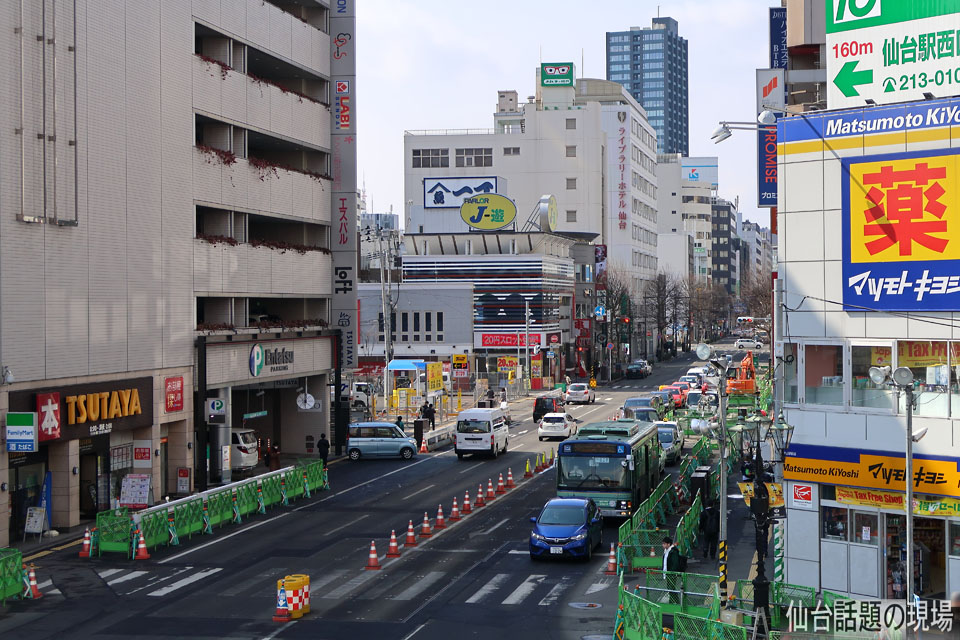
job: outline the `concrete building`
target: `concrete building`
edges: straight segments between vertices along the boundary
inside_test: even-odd
[[[785,75],[787,104],[801,106],[806,110],[824,109],[826,105],[826,85],[827,81],[826,58],[826,13],[825,0],[780,0],[787,10],[787,65]]]
[[[693,240],[693,268],[690,273],[701,283],[709,283],[713,277],[713,254],[712,202],[715,198],[718,185],[717,174],[717,158],[685,158],[675,154],[659,155],[657,169],[658,195],[658,234],[687,233]],[[669,249],[659,245],[658,259],[674,265],[683,263],[668,256]]]
[[[711,261],[712,281],[725,288],[730,295],[734,296],[739,294],[739,282],[740,248],[737,233],[737,217],[739,213],[736,204],[721,198],[715,198],[711,206],[711,229],[712,257]]]
[[[493,130],[406,131],[404,139],[405,200],[410,201],[408,234],[469,232],[470,227],[457,212],[464,198],[476,192],[505,194],[516,203],[518,214],[512,227],[521,230],[544,194],[556,197],[555,232],[588,232],[596,235],[596,243],[608,245],[609,263],[628,275],[631,286],[639,290],[656,273],[655,136],[641,107],[618,85],[601,80],[574,79],[573,64],[541,66],[569,69],[564,85],[543,84],[539,71],[535,100],[518,106],[516,90],[499,92]]]
[[[310,452],[312,439],[329,430],[325,386],[331,379],[335,337],[326,331],[334,304],[333,252],[343,250],[331,236],[332,196],[343,182],[356,191],[346,154],[335,171],[331,130],[352,96],[345,85],[337,100],[341,113],[331,113],[332,49],[330,30],[353,34],[352,24],[332,15],[328,2],[168,1],[161,3],[59,3],[52,14],[45,3],[3,4],[0,48],[5,60],[23,60],[0,68],[2,121],[9,123],[0,133],[0,363],[10,374],[0,388],[0,418],[12,411],[39,414],[39,446],[0,452],[0,548],[22,535],[26,511],[48,493],[52,527],[63,531],[77,526],[122,496],[132,507],[207,485],[207,442],[213,481],[230,479],[230,427],[248,426],[292,452]],[[207,433],[205,400],[223,399],[225,419]],[[297,411],[296,389],[307,384],[320,401],[313,411]],[[125,476],[146,473],[148,489],[140,494],[122,492]],[[340,288],[354,287],[350,275],[340,278]],[[353,1],[343,4],[352,17]],[[342,224],[356,224],[348,213]]]
[[[621,84],[644,108],[657,135],[659,153],[689,155],[688,47],[686,39],[679,36],[678,21],[668,17],[656,17],[649,28],[631,27],[628,31],[606,32],[606,63],[607,79]]]
[[[748,221],[743,221],[740,226],[739,235],[741,239],[746,257],[747,272],[742,279],[754,276],[756,274],[769,274],[772,266],[772,251],[770,230],[756,223]]]

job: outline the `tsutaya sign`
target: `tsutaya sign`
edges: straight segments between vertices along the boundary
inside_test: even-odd
[[[828,92],[827,96],[828,108],[832,109],[863,105],[866,98],[879,103],[889,103],[923,99],[924,92],[937,96],[958,94],[960,82],[960,0],[826,0],[826,40]]]

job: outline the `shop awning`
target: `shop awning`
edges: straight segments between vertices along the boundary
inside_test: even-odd
[[[422,370],[426,370],[426,363],[422,360],[409,360],[396,359],[389,361],[388,370],[393,371],[401,371]]]

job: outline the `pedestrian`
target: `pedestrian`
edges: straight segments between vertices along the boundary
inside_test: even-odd
[[[271,447],[266,447],[263,458],[265,466],[268,470],[272,469],[271,464]]]
[[[486,394],[487,399],[491,402],[494,398],[494,392],[492,388],[488,388]]]
[[[405,428],[402,416],[398,414],[395,424],[402,430],[406,429]]]
[[[500,392],[500,396],[501,402],[507,402],[507,391],[505,387],[502,387]]]
[[[330,446],[330,443],[325,433],[321,433],[317,446],[318,452],[324,468],[326,469]]]
[[[664,572],[668,572],[677,573],[681,572],[680,551],[669,536],[665,536],[662,541],[662,546],[664,551],[662,568]],[[667,586],[670,591],[670,600],[672,604],[680,604],[680,592],[681,586],[678,579],[680,576],[667,576]]]
[[[423,405],[420,409],[420,418],[425,419],[429,419],[429,404],[425,401]]]
[[[571,383],[571,379],[569,375],[565,375],[565,383],[568,388]]]
[[[281,464],[280,457],[280,450],[278,444],[273,444],[270,455],[269,469],[272,471],[276,471],[280,469]]]
[[[435,424],[436,408],[431,404],[427,404],[427,414],[426,416],[429,421],[430,425],[430,430],[433,430],[435,428]]]
[[[711,503],[701,513],[699,525],[700,531],[703,536],[703,558],[706,559],[709,554],[710,559],[716,559],[716,554],[717,550],[720,525],[720,514],[715,504]]]

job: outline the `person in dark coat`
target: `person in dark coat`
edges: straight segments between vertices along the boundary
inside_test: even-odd
[[[425,417],[429,420],[430,426],[430,430],[434,430],[435,426],[436,408],[431,404],[427,404]]]
[[[663,565],[662,570],[670,572],[680,572],[680,553],[677,547],[669,536],[663,538],[662,543],[664,552],[663,559]]]
[[[325,433],[321,433],[317,446],[319,456],[323,463],[323,467],[326,469],[330,446],[330,443]]]
[[[712,559],[716,559],[716,556],[720,525],[720,514],[718,509],[715,504],[709,504],[702,512],[700,517],[699,528],[703,538],[703,556],[705,560],[708,556]]]
[[[269,466],[269,470],[274,471],[279,470],[281,465],[280,454],[280,450],[278,445],[274,444],[270,453]]]
[[[405,428],[402,416],[398,414],[395,424],[402,430],[406,429]]]

